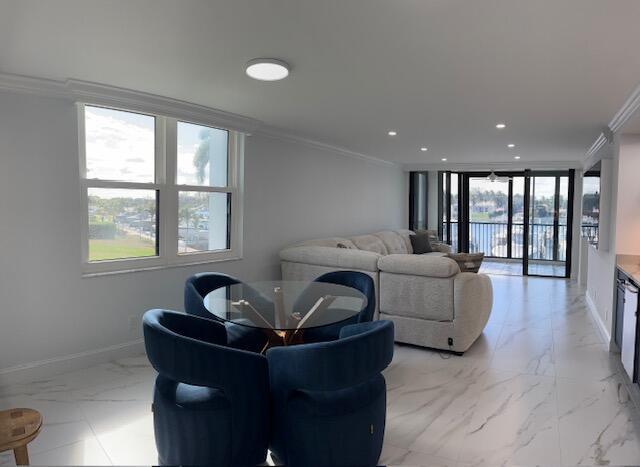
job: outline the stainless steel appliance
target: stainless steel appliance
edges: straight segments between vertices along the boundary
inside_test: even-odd
[[[621,360],[624,367],[632,382],[634,380],[634,373],[636,349],[636,331],[638,308],[638,288],[629,282],[625,282],[624,287],[624,307],[622,333]]]

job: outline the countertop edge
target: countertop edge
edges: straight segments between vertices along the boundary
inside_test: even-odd
[[[622,255],[618,254],[616,257],[616,267],[619,269],[637,284],[640,284],[640,255]]]

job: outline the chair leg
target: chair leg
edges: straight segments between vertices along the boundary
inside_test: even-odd
[[[22,446],[21,446],[14,449],[14,455],[16,463],[16,465],[29,465],[29,459],[27,447],[26,445]]]

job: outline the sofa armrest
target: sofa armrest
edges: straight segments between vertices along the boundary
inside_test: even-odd
[[[280,260],[305,264],[334,267],[344,269],[351,269],[369,271],[375,272],[378,271],[378,261],[382,256],[376,253],[362,250],[329,247],[309,246],[299,246],[285,249],[280,252]]]
[[[401,254],[392,254],[380,258],[378,262],[378,268],[384,272],[411,275],[446,278],[451,277],[461,272],[456,262],[449,258],[439,256],[423,255]]]
[[[482,274],[466,272],[456,275],[454,282],[454,320],[472,321],[481,331],[488,321],[493,305],[493,290],[491,280],[488,275]]]
[[[444,253],[451,253],[452,250],[450,245],[439,241],[437,242],[431,242],[431,247],[433,251]]]

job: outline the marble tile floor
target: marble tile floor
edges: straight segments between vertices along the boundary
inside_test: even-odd
[[[484,333],[463,357],[397,344],[393,362],[385,372],[388,389],[387,426],[381,464],[433,466],[636,465],[640,464],[640,412],[631,397],[637,393],[628,387],[616,358],[609,353],[587,310],[582,290],[567,280],[502,276],[492,276],[495,296],[494,310]],[[45,425],[41,434],[30,446],[32,465],[148,465],[157,463],[150,406],[154,373],[143,356],[115,361],[30,384],[0,387],[0,409],[18,406],[34,407],[44,413]],[[13,458],[10,453],[1,453],[0,464],[13,465]]]

